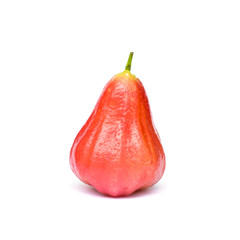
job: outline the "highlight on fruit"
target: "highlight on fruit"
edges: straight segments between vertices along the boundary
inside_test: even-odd
[[[77,135],[73,143],[70,153],[70,165],[73,172],[82,182],[90,185],[100,192],[114,197],[123,196],[127,196],[138,190],[149,187],[157,183],[161,178],[165,169],[165,156],[159,135],[154,125],[152,118],[148,99],[143,85],[140,80],[131,73],[131,66],[133,55],[131,51],[124,71],[114,76],[105,86],[100,96],[92,113]]]

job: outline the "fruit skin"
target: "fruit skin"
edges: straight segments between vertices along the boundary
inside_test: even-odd
[[[142,189],[153,185],[159,181],[163,174],[165,169],[165,156],[158,133],[153,124],[147,96],[143,86],[139,79],[126,70],[124,72],[116,75],[107,83],[91,115],[76,137],[70,152],[70,161],[71,169],[81,181],[94,187],[100,192],[114,197],[121,196],[127,196],[139,189]]]

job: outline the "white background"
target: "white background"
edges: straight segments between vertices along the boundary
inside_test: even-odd
[[[21,1],[1,0],[0,5],[0,191],[0,218],[1,222],[0,238],[5,239],[181,239],[240,239],[240,199],[239,194],[240,170],[240,116],[239,111],[240,93],[240,1],[203,0],[199,1],[182,0],[150,1],[56,1],[52,0],[30,1]],[[153,187],[124,198],[112,198],[101,195],[93,189],[81,183],[70,170],[68,159],[71,146],[76,135],[91,113],[104,86],[110,78],[124,69],[130,51],[134,51],[132,71],[143,83],[148,95],[155,124],[161,137],[166,156],[167,165],[165,173],[160,182]]]

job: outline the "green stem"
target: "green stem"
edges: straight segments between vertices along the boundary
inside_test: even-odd
[[[127,64],[125,68],[125,70],[129,70],[130,72],[131,68],[131,64],[133,56],[133,52],[130,52],[130,53]]]

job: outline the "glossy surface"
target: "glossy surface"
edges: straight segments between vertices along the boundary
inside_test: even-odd
[[[163,174],[165,169],[165,155],[157,132],[152,121],[148,100],[143,85],[139,80],[126,69],[124,72],[116,75],[106,85],[90,117],[78,134],[73,144],[70,154],[70,163],[72,170],[79,179],[85,183],[91,185],[100,192],[113,196],[121,196],[128,195],[139,189],[148,187],[159,181]]]

